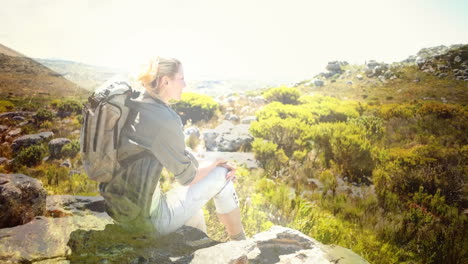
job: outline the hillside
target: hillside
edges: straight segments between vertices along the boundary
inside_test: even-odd
[[[423,49],[413,56],[401,62],[395,62],[390,64],[373,60],[367,61],[365,65],[351,65],[344,61],[331,61],[326,66],[326,71],[318,74],[313,78],[299,82],[295,86],[306,92],[317,93],[345,100],[349,99],[371,103],[386,103],[409,102],[415,100],[429,100],[447,103],[457,103],[466,104],[468,100],[468,45],[455,45],[450,47],[441,46]]]
[[[5,46],[1,44],[0,45],[0,53],[10,56],[17,57],[25,57],[24,55],[16,51]]]
[[[91,65],[81,63],[72,61],[65,60],[51,59],[35,59],[35,60],[53,71],[59,73],[63,77],[80,86],[90,91],[94,91],[97,87],[109,79],[117,75],[126,74],[122,71],[117,69],[110,68]]]
[[[64,78],[58,73],[53,71],[37,62],[14,51],[2,45],[0,48],[0,95],[4,98],[18,97],[23,98],[30,98],[38,96],[51,96],[58,97],[76,96],[80,97],[89,94],[89,92],[72,82]]]

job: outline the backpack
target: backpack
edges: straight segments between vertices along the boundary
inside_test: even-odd
[[[119,146],[120,133],[126,121],[130,111],[129,104],[130,100],[138,97],[140,93],[136,91],[126,82],[113,82],[113,83],[99,87],[89,98],[83,109],[83,124],[80,136],[80,149],[84,168],[89,178],[96,181],[105,183],[111,181],[115,171],[119,169],[120,165],[117,159],[117,150]]]

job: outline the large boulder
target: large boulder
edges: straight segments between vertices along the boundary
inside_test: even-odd
[[[150,233],[129,233],[113,223],[112,219],[105,213],[103,197],[92,197],[61,195],[54,195],[47,198],[47,216],[38,217],[26,224],[17,227],[0,229],[0,236],[2,240],[0,244],[0,259],[6,263],[123,263],[318,263],[328,264],[335,263],[348,264],[353,263],[358,264],[367,262],[350,250],[341,247],[324,245],[296,230],[279,226],[274,226],[269,230],[258,234],[247,240],[222,243],[213,240],[200,230],[186,226],[169,235],[157,239]]]
[[[324,245],[296,230],[279,226],[273,226],[270,230],[257,234],[253,238],[242,241],[234,241],[218,244],[214,246],[195,251],[193,258],[190,263],[194,264],[199,263],[266,263],[305,263],[328,264],[334,263],[349,264],[362,264],[369,263],[358,255],[347,249],[336,246],[330,246]]]
[[[26,147],[37,144],[52,137],[55,134],[52,132],[41,132],[41,133],[26,135],[20,137],[14,140],[12,144],[12,148],[14,152],[16,152],[25,147]]]
[[[241,148],[246,149],[250,148],[250,145],[253,140],[253,136],[249,132],[249,125],[245,124],[242,124],[234,126],[231,122],[225,120],[223,123],[214,129],[205,130],[202,134],[205,142],[205,145],[208,151],[223,151],[234,152],[240,150]]]
[[[71,142],[71,140],[67,138],[56,138],[49,141],[48,145],[50,156],[50,158],[61,158],[61,151],[64,145],[65,145]]]
[[[0,229],[0,235],[1,239],[0,248],[0,258],[3,263],[30,263],[38,261],[45,261],[39,263],[70,263],[65,260],[72,252],[67,244],[70,238],[70,234],[75,231],[80,229],[85,230],[100,230],[104,229],[106,225],[113,223],[112,219],[104,212],[104,205],[102,197],[93,197],[62,195],[47,196],[45,208],[46,210],[46,215],[36,217],[31,221],[26,224],[10,228],[6,228]]]
[[[22,174],[0,174],[0,228],[10,227],[27,223],[37,216],[44,215],[46,203],[46,192],[41,182],[37,180]]]

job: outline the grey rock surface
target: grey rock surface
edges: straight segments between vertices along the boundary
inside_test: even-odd
[[[62,195],[56,195],[47,197],[47,215],[39,217],[28,223],[17,227],[0,229],[0,258],[3,263],[186,263],[316,263],[320,264],[343,263],[367,263],[364,259],[347,249],[335,246],[324,245],[296,230],[279,226],[273,226],[270,230],[262,232],[247,240],[222,243],[212,240],[199,230],[185,226],[168,236],[157,238],[153,237],[151,233],[129,233],[120,228],[104,211],[104,201],[101,196],[93,197]]]
[[[46,192],[40,181],[22,174],[0,174],[0,228],[9,227],[25,224],[38,216],[44,215],[46,203]]]
[[[233,152],[237,151],[241,149],[249,149],[250,145],[253,140],[253,136],[249,132],[249,125],[246,124],[234,125],[230,122],[225,120],[224,122],[214,129],[205,130],[202,134],[205,142],[206,149],[209,151],[224,151]]]
[[[55,134],[52,132],[41,132],[41,133],[26,135],[20,137],[14,140],[12,144],[12,148],[14,152],[18,151],[22,148],[37,144],[52,137]]]
[[[71,140],[67,138],[56,138],[49,141],[48,146],[49,150],[50,158],[61,158],[61,151],[64,145],[65,145],[71,142]]]

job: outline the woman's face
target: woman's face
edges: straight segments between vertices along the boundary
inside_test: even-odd
[[[174,100],[180,100],[182,91],[183,89],[186,85],[184,78],[184,74],[182,65],[180,65],[178,71],[175,75],[173,79],[168,78],[168,83],[166,89],[166,99],[167,101]]]

